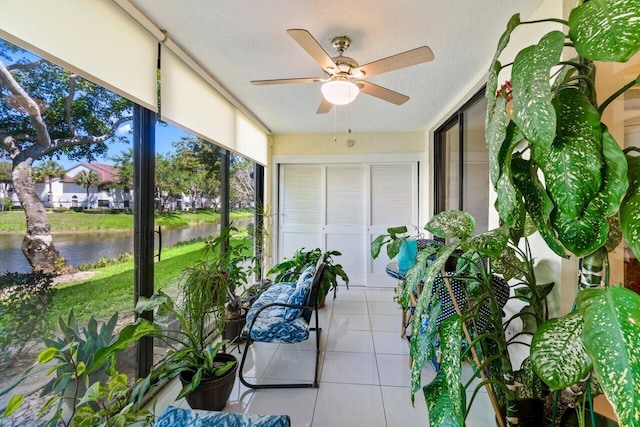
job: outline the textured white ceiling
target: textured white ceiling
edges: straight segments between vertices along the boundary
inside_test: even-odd
[[[339,1],[319,0],[214,1],[210,0],[130,0],[133,4],[196,60],[274,133],[339,132],[350,128],[357,132],[424,130],[439,114],[488,63],[510,16],[519,11],[524,19],[541,4],[543,0],[343,0]],[[305,28],[312,34],[330,55],[335,54],[330,44],[333,37],[344,34],[352,39],[351,46],[345,54],[363,64],[423,45],[428,45],[434,53],[435,61],[371,77],[368,81],[410,96],[411,100],[399,106],[362,94],[349,106],[339,107],[324,115],[315,114],[321,98],[320,84],[297,84],[266,86],[253,86],[250,80],[322,76],[322,70],[285,31],[290,28]]]

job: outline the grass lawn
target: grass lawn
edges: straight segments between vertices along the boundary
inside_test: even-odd
[[[98,230],[133,230],[133,214],[124,213],[112,214],[108,213],[92,214],[70,211],[59,213],[48,212],[48,217],[53,233],[70,232],[88,232]],[[173,212],[155,215],[155,226],[161,226],[169,228],[175,228],[186,227],[190,224],[199,223],[214,223],[219,221],[221,215],[217,212],[204,210],[193,212]],[[26,229],[26,219],[23,211],[12,211],[10,212],[0,212],[0,232],[23,233]],[[231,212],[231,219],[252,217],[253,211],[244,210]]]
[[[132,313],[134,306],[134,268],[132,260],[102,268],[94,269],[96,275],[86,280],[59,285],[55,294],[53,308],[49,313],[50,320],[56,321],[59,316],[66,316],[72,307],[79,323],[86,323],[92,315],[99,320],[107,320],[114,312],[125,313]],[[154,265],[155,289],[174,295],[177,291],[177,285],[183,274],[183,269],[202,257],[203,242],[164,249],[162,260]],[[248,244],[247,234],[241,232],[232,238],[232,244]]]

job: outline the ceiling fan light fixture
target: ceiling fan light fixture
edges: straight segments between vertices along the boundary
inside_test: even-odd
[[[332,80],[322,84],[321,91],[325,99],[332,104],[337,105],[345,105],[351,103],[356,98],[359,93],[359,88],[352,82],[345,80]]]

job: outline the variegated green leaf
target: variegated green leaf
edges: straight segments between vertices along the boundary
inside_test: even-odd
[[[551,319],[542,324],[534,334],[531,345],[531,362],[536,373],[552,390],[558,390],[577,383],[591,370],[592,364],[580,338],[583,327],[583,318],[579,312],[575,311],[563,317]]]
[[[455,238],[464,239],[472,235],[475,230],[475,221],[471,215],[463,211],[453,210],[447,210],[437,214],[430,219],[424,228],[438,237],[447,238]]]
[[[501,165],[499,161],[498,155],[505,140],[507,133],[507,128],[511,120],[505,111],[506,103],[505,97],[500,96],[495,106],[495,111],[486,128],[485,135],[487,141],[489,153],[489,163],[490,177],[492,185],[496,188],[501,172]]]
[[[559,238],[565,248],[578,257],[583,257],[593,252],[605,244],[609,229],[609,224],[606,218],[595,208],[593,204],[589,204],[583,215],[577,219],[570,218],[559,211],[553,211],[551,218],[551,223]]]
[[[424,285],[422,292],[420,292],[416,302],[416,312],[429,312],[429,308],[431,303],[431,296],[434,294],[433,289],[434,281],[440,271],[445,265],[447,260],[452,253],[457,249],[457,245],[453,244],[444,247],[439,251],[438,256],[425,270],[424,273],[420,279]]]
[[[570,14],[569,21],[570,28],[569,35],[580,55],[593,60],[625,62],[631,58],[640,48],[640,0],[626,0],[622,1],[602,0],[590,0],[573,9]]]
[[[607,289],[590,289],[581,291],[576,299],[577,306],[584,319],[584,329],[582,333],[582,341],[593,362],[594,370],[607,398],[612,405],[621,426],[640,426],[640,351],[640,295],[624,287],[612,287]]]
[[[500,148],[498,155],[498,165],[501,175],[496,186],[497,198],[496,202],[498,211],[502,220],[508,225],[513,227],[518,219],[517,216],[521,213],[522,205],[521,197],[516,189],[512,180],[511,163],[514,150],[522,140],[522,134],[518,129],[514,122],[510,122],[506,130],[505,139]]]
[[[622,241],[622,230],[620,224],[619,215],[615,214],[607,219],[609,224],[609,231],[606,240],[605,247],[608,252],[614,251]]]
[[[514,249],[507,245],[503,250],[499,257],[491,258],[491,268],[494,273],[502,275],[505,281],[508,281],[515,277],[520,277],[523,269],[523,265],[519,258],[517,257]]]
[[[544,173],[547,190],[557,209],[561,210],[564,215],[574,219],[578,218],[586,205],[593,199],[600,189],[602,182],[601,169],[603,164],[602,155],[602,131],[600,123],[600,115],[597,110],[583,93],[575,89],[568,88],[560,91],[552,102],[557,112],[557,125],[556,138],[548,149],[534,151],[534,157]]]
[[[410,346],[411,364],[411,386],[412,394],[418,391],[422,387],[421,377],[422,369],[425,363],[436,356],[436,350],[438,338],[438,331],[436,319],[442,314],[442,304],[440,300],[435,300],[431,306],[431,310],[429,314],[425,313],[421,315],[414,315],[411,327],[411,341]]]
[[[545,149],[550,146],[555,135],[556,121],[556,113],[551,102],[552,96],[549,79],[551,67],[557,65],[564,45],[564,34],[559,31],[554,31],[544,35],[539,44],[522,49],[515,58],[512,70],[513,101],[514,109],[514,121],[525,136],[528,141],[541,149]]]
[[[533,298],[533,294],[531,288],[527,286],[522,286],[514,289],[514,293],[517,298],[526,302],[531,302]],[[543,299],[549,295],[553,288],[555,284],[553,281],[548,283],[540,284],[536,285],[536,289],[540,298]]]
[[[461,384],[461,333],[462,323],[459,315],[454,315],[443,321],[441,325],[441,342],[442,360],[440,370],[433,381],[423,388],[429,414],[430,426],[464,426],[465,394]]]
[[[627,171],[627,164],[624,154],[606,128],[603,133],[602,148],[604,164],[602,171],[603,182],[600,191],[588,205],[580,217],[576,219],[572,219],[555,211],[552,215],[552,223],[561,241],[566,248],[580,258],[591,253],[608,242],[610,234],[610,222],[607,218],[618,210],[623,195],[628,188]]]
[[[629,188],[624,198],[620,208],[620,223],[623,235],[636,258],[640,259],[640,157],[635,157],[627,154],[628,170]]]
[[[529,161],[519,158],[512,160],[512,167],[514,182],[524,197],[525,208],[535,226],[549,247],[559,256],[566,257],[566,253],[549,224],[549,218],[553,207],[553,203],[545,191],[537,176],[535,169],[532,169]]]
[[[473,237],[466,244],[472,249],[484,255],[492,257],[498,257],[506,246],[509,238],[508,227],[504,226],[499,228],[493,229]]]
[[[486,113],[485,129],[487,127],[493,115],[496,100],[496,95],[498,84],[498,75],[501,69],[501,65],[498,58],[509,42],[511,33],[520,23],[520,14],[515,14],[510,18],[505,31],[500,38],[497,48],[492,61],[485,90],[485,96],[488,102]]]
[[[602,149],[604,164],[602,172],[603,180],[602,188],[593,201],[603,216],[609,217],[619,211],[622,198],[628,188],[629,184],[627,174],[628,168],[627,161],[623,152],[618,144],[606,128],[603,128]]]
[[[403,290],[402,301],[410,301],[411,294],[417,293],[417,288],[425,276],[426,272],[428,258],[432,255],[429,251],[419,251],[416,257],[416,263],[407,271],[403,285]]]

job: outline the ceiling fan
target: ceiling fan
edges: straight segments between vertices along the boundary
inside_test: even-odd
[[[286,31],[323,69],[324,77],[296,78],[264,80],[257,80],[250,82],[255,85],[265,85],[295,83],[310,83],[323,82],[321,90],[324,95],[316,114],[321,114],[329,112],[333,105],[344,105],[350,103],[361,92],[394,104],[400,105],[409,100],[408,96],[369,82],[362,80],[363,78],[430,61],[434,59],[433,53],[429,47],[423,46],[375,61],[361,66],[352,58],[343,55],[345,50],[349,47],[351,40],[345,36],[335,37],[332,41],[333,48],[338,52],[338,56],[331,57],[308,31],[303,29],[290,29]]]

